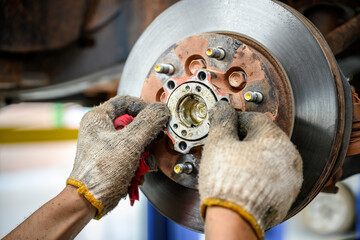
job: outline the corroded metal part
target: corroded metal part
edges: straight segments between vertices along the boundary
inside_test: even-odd
[[[182,40],[168,48],[156,61],[156,63],[170,63],[178,70],[174,73],[173,77],[180,79],[187,78],[193,75],[194,69],[193,64],[197,64],[204,67],[209,72],[211,72],[211,82],[216,88],[218,92],[222,93],[229,94],[232,105],[239,111],[256,111],[265,113],[289,135],[291,135],[294,117],[293,112],[294,108],[293,104],[292,91],[286,75],[281,67],[271,54],[270,54],[257,43],[249,39],[239,36],[227,34],[202,34],[200,35],[192,36]],[[169,77],[163,74],[159,74],[155,71],[151,70],[146,79],[142,88],[141,97],[145,100],[151,102],[164,101],[163,86]],[[228,54],[220,61],[211,57],[207,56],[206,52],[209,47],[221,45],[225,49]],[[243,94],[248,91],[257,91],[262,92],[264,96],[263,103],[260,105],[250,102],[245,101]],[[240,86],[233,87],[230,82],[231,77],[243,72],[246,76]]]
[[[148,84],[155,94],[147,96],[151,101],[159,101],[163,92],[159,90],[167,79],[161,79],[149,85],[151,78],[149,72],[162,54],[175,43],[190,36],[207,33],[220,33],[230,36],[236,36],[238,40],[263,53],[265,60],[272,62],[269,66],[279,65],[274,71],[278,74],[287,76],[292,90],[289,96],[293,98],[294,108],[292,114],[294,120],[291,138],[301,153],[304,167],[304,181],[300,194],[290,210],[288,217],[293,216],[317,195],[341,159],[341,155],[346,144],[345,121],[348,117],[345,113],[346,88],[342,87],[344,83],[341,78],[335,61],[330,49],[325,41],[313,26],[303,17],[294,10],[276,2],[264,0],[242,1],[200,0],[196,1],[182,1],[167,10],[154,21],[140,38],[128,58],[119,87],[119,94],[128,94],[139,96],[142,86]],[[148,174],[142,190],[148,198],[159,211],[173,220],[194,230],[203,231],[203,226],[199,212],[199,201],[197,191],[182,186],[169,178],[165,171]],[[166,60],[171,62],[178,69],[177,65],[184,65],[175,52],[166,56]],[[206,69],[220,76],[224,70],[218,71],[206,64]],[[217,86],[219,90],[226,92],[231,87],[226,78],[228,85]],[[180,76],[192,73],[186,69],[173,73]],[[166,162],[161,159],[160,164],[174,166],[177,160]],[[204,8],[209,9],[205,14],[197,14]],[[189,43],[188,49],[191,53],[194,50]],[[238,109],[245,107],[247,111],[249,106],[239,105]],[[138,68],[138,62],[142,63],[143,69]],[[252,111],[259,109],[256,103]],[[249,83],[243,91],[248,91]],[[218,6],[210,9],[209,5]],[[282,126],[287,126],[287,119]],[[224,60],[231,55],[227,53]],[[284,88],[285,92],[289,93],[288,89]],[[193,153],[200,155],[201,151]],[[278,110],[285,110],[279,106]],[[224,46],[217,43],[215,46]],[[227,16],[222,16],[225,11]],[[182,18],[185,13],[187,18]],[[208,44],[204,44],[205,50]],[[231,98],[232,103],[236,102]]]
[[[188,86],[186,90],[184,83],[194,81],[198,84],[204,83],[196,76],[204,72],[209,80],[204,82],[209,86],[207,91],[201,91],[201,99],[205,99],[206,111],[225,94],[230,95],[230,101],[234,107],[240,111],[258,111],[264,113],[284,130],[290,136],[293,124],[293,105],[292,92],[287,79],[281,68],[271,55],[264,50],[256,43],[248,39],[233,35],[213,34],[202,34],[183,39],[169,48],[157,59],[155,67],[150,72],[144,84],[141,97],[149,102],[162,101],[168,105],[171,115],[167,129],[167,132],[175,147],[159,150],[156,158],[167,159],[162,156],[168,156],[167,161],[174,164],[161,164],[159,167],[168,177],[177,182],[171,170],[179,156],[171,153],[175,151],[182,153],[188,153],[193,147],[200,146],[197,150],[201,152],[201,146],[204,144],[209,127],[207,117],[200,126],[192,127],[188,124],[182,124],[181,115],[177,113],[179,106],[178,102],[184,96],[191,93],[196,94],[196,86]],[[213,46],[220,45],[228,54],[221,61],[208,55],[206,50]],[[174,65],[177,70],[171,77],[159,73],[156,68],[164,63]],[[259,96],[249,101],[244,98],[245,92],[251,92],[257,90],[254,95]],[[240,76],[240,85],[231,86],[231,79]],[[201,73],[197,67],[204,67]],[[213,94],[208,90],[212,88]]]
[[[163,99],[164,103],[168,106],[170,113],[170,118],[166,130],[169,137],[173,142],[175,150],[181,153],[187,153],[194,147],[203,145],[205,141],[210,128],[208,113],[208,110],[212,108],[218,100],[223,100],[230,101],[228,94],[224,94],[218,93],[215,87],[211,83],[211,74],[205,70],[199,68],[194,75],[186,79],[182,79],[170,78],[163,86],[164,90]]]
[[[360,99],[358,95],[355,91],[356,90],[352,89],[353,105],[353,110],[352,129],[351,138],[349,143],[349,147],[347,151],[347,156],[351,156],[360,154]]]
[[[244,88],[246,84],[246,80],[247,78],[245,72],[241,71],[235,71],[231,73],[228,78],[230,86],[234,88],[235,89],[240,90]]]
[[[360,37],[360,14],[359,14],[344,24],[335,29],[331,32],[327,34],[326,39],[326,40],[334,54],[335,55],[342,52],[344,50],[351,44],[358,40]]]

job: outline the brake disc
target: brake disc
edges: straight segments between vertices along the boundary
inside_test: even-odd
[[[280,3],[266,0],[247,1],[243,0],[205,0],[191,1],[179,1],[163,13],[149,26],[136,43],[126,62],[117,94],[127,94],[140,97],[150,102],[161,101],[170,106],[171,118],[166,130],[167,135],[158,142],[156,156],[160,171],[145,174],[145,184],[140,188],[148,199],[162,214],[181,225],[196,231],[203,231],[203,222],[200,215],[199,196],[197,189],[197,176],[201,154],[201,145],[206,139],[207,110],[223,96],[229,96],[227,100],[239,111],[255,111],[264,113],[286,132],[297,147],[303,159],[304,181],[301,192],[288,213],[287,218],[293,216],[308,204],[319,192],[333,170],[343,159],[349,139],[349,129],[351,129],[351,109],[345,109],[350,93],[349,86],[340,73],[332,53],[319,32],[301,15],[287,6]],[[198,76],[199,71],[206,75],[208,83],[204,85]],[[207,91],[200,93],[195,89],[199,86]],[[185,142],[187,147],[182,149],[181,142]]]

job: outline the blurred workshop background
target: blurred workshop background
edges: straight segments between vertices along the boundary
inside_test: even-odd
[[[79,123],[83,115],[94,106],[116,95],[119,81],[126,57],[136,40],[153,19],[177,0],[77,0],[49,1],[32,0],[9,1],[0,0],[0,213],[0,238],[2,238],[43,204],[58,194],[64,187],[74,160]],[[265,240],[342,239],[351,239],[360,238],[360,175],[355,175],[337,184],[340,190],[338,194],[321,193],[301,213],[266,233]],[[157,240],[204,239],[203,234],[197,233],[180,226],[164,217],[153,208],[144,195],[140,195],[140,201],[131,207],[128,199],[122,200],[116,209],[99,221],[93,220],[75,239],[120,239]],[[343,53],[343,58],[339,64],[355,86],[359,89],[360,58],[351,56],[350,52]],[[309,17],[314,16],[317,8],[322,15],[330,16],[334,9],[338,7],[346,8],[348,16],[343,15],[346,21],[360,11],[359,7],[338,5],[334,3],[330,9],[321,8],[321,3],[308,9]],[[299,6],[303,13],[307,11]]]

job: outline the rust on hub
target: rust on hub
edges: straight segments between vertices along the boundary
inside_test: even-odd
[[[244,88],[246,84],[246,76],[244,72],[240,71],[234,71],[234,72],[230,74],[229,78],[229,82],[232,88],[233,87],[235,89],[240,90]]]
[[[191,61],[189,65],[189,71],[193,74],[199,69],[206,68],[205,61],[202,59],[195,59]]]
[[[171,77],[178,79],[187,79],[193,75],[198,69],[204,69],[211,74],[211,83],[219,94],[229,94],[231,103],[238,111],[263,112],[290,136],[292,131],[294,120],[294,107],[291,87],[285,73],[274,57],[263,47],[251,40],[241,36],[235,35],[210,33],[210,34],[195,35],[182,40],[172,46],[157,59],[153,66],[165,63],[173,65],[176,70]],[[164,101],[166,97],[162,86],[169,80],[170,76],[156,72],[153,67],[144,82],[141,95],[142,99],[151,102]],[[173,179],[173,169],[180,154],[174,151],[170,140],[162,140],[158,144],[162,152],[155,153],[159,167],[167,176]],[[260,92],[263,96],[263,100],[259,103],[245,101],[244,94],[249,91]],[[210,48],[217,48],[220,47],[226,52],[225,56],[221,60],[208,56],[207,51]],[[190,153],[197,156],[201,156],[202,147],[197,147],[192,149]],[[166,147],[159,145],[166,143]]]

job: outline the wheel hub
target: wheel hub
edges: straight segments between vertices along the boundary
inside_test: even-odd
[[[293,125],[293,106],[292,91],[285,73],[273,57],[254,41],[235,35],[208,33],[189,37],[171,46],[157,59],[156,64],[149,73],[142,90],[141,97],[148,101],[161,101],[167,104],[171,115],[167,131],[168,135],[173,142],[175,151],[182,153],[187,153],[194,147],[203,145],[209,130],[209,124],[207,114],[208,110],[219,100],[223,98],[228,101],[239,111],[259,111],[264,113],[284,130],[290,136]]]
[[[319,192],[336,166],[341,162],[349,140],[349,134],[345,134],[351,127],[351,109],[345,111],[345,98],[351,97],[349,88],[345,78],[341,77],[335,59],[325,41],[309,21],[292,9],[280,3],[267,0],[259,0],[247,1],[199,0],[197,1],[180,1],[157,18],[142,35],[134,47],[127,60],[120,83],[118,93],[139,96],[150,102],[160,101],[169,103],[164,86],[170,78],[179,81],[191,78],[200,69],[204,70],[211,76],[210,82],[217,94],[228,94],[231,104],[239,111],[254,111],[264,113],[289,135],[302,156],[304,181],[300,192],[286,218],[291,217],[305,207]],[[142,190],[152,204],[162,213],[174,221],[193,230],[203,231],[203,224],[199,210],[199,195],[197,189],[197,173],[202,150],[201,146],[193,146],[187,154],[177,151],[175,142],[166,136],[157,143],[155,155],[160,171],[147,173]],[[183,116],[178,111],[180,124],[199,126],[206,122],[205,112],[211,108],[206,104],[206,108],[201,99],[192,100],[184,93],[175,106],[182,106]],[[205,119],[201,122],[200,112]],[[206,9],[206,14],[198,14]],[[181,137],[181,130],[176,136]]]
[[[187,79],[181,79],[171,78],[163,85],[164,92],[162,96],[164,102],[166,102],[170,112],[170,118],[167,127],[167,134],[173,142],[175,150],[181,153],[188,153],[192,148],[203,144],[208,133],[210,125],[208,117],[208,110],[212,108],[217,101],[221,100],[230,101],[228,95],[217,93],[215,88],[211,83],[211,74],[205,70],[201,69],[196,71],[195,74]]]

